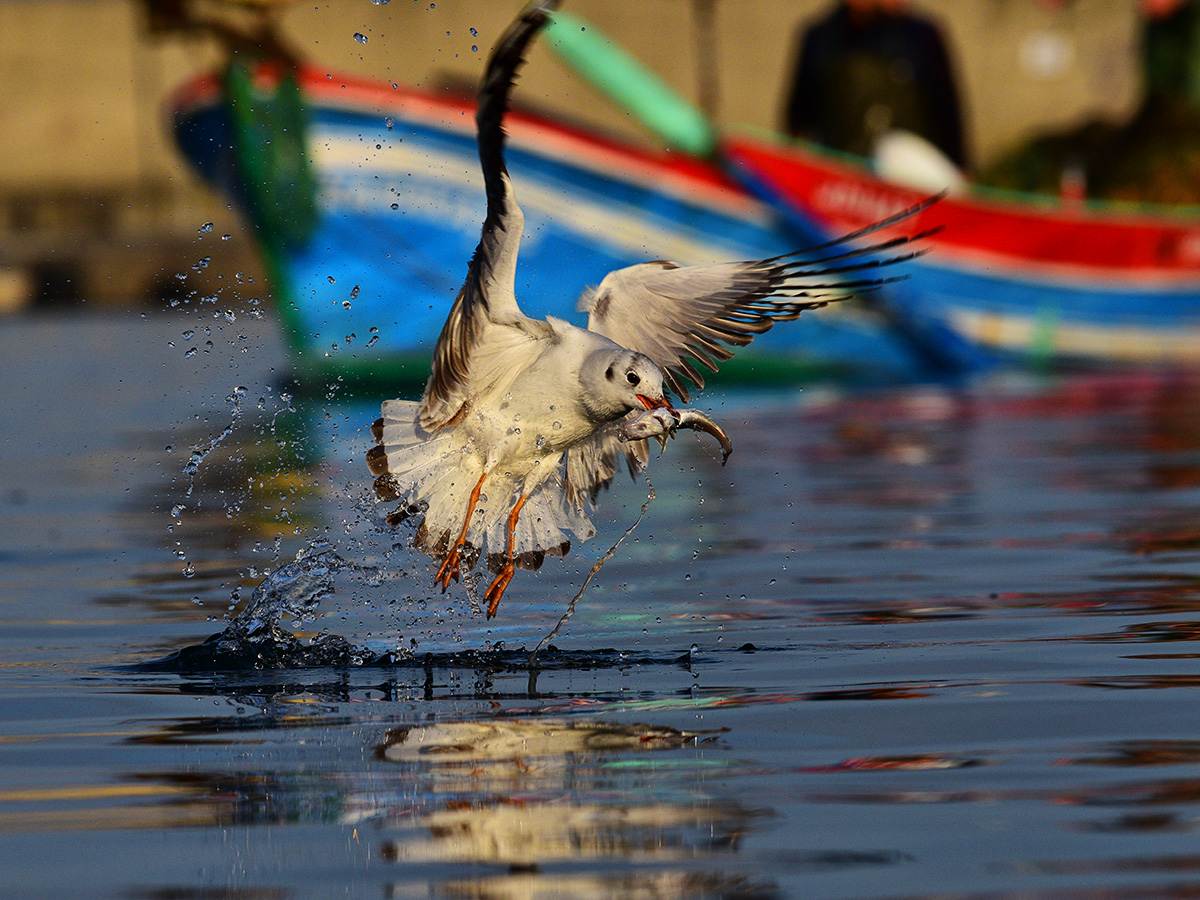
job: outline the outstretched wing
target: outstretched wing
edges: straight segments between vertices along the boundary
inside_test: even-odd
[[[852,245],[849,241],[893,224],[926,208],[936,197],[867,228],[824,245],[763,260],[685,267],[662,260],[613,271],[580,298],[579,311],[589,313],[588,328],[650,358],[666,372],[666,385],[686,403],[690,395],[685,379],[701,389],[705,382],[697,364],[712,372],[733,355],[731,347],[744,347],[779,321],[794,320],[803,312],[896,282],[900,277],[881,275],[879,270],[922,254],[924,250],[898,250],[932,232],[881,240],[867,246]]]
[[[557,6],[557,0],[544,0],[529,6],[502,37],[490,59],[479,93],[476,117],[479,151],[487,198],[487,209],[480,242],[469,265],[466,281],[457,296],[434,349],[431,378],[427,384],[419,412],[420,424],[427,430],[436,431],[458,416],[472,395],[513,370],[524,351],[531,352],[532,343],[549,335],[548,325],[524,317],[515,298],[515,266],[524,222],[504,160],[504,134],[502,124],[516,75],[529,42],[549,20],[548,11]]]

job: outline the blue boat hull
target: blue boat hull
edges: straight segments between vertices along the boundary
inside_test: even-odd
[[[891,302],[913,320],[936,320],[970,347],[1004,360],[1082,365],[1121,364],[1194,367],[1200,365],[1200,218],[1195,211],[1068,205],[1025,197],[995,197],[967,192],[947,196],[918,215],[910,226],[931,229],[928,254],[912,262],[908,279],[894,290]],[[731,136],[722,147],[731,172],[751,191],[773,205],[796,228],[817,237],[852,231],[921,199],[918,191],[879,179],[866,167],[802,143],[786,143],[753,135]]]
[[[308,152],[316,182],[317,223],[306,241],[264,246],[272,269],[276,302],[300,370],[425,378],[433,347],[476,245],[485,211],[471,112],[465,107],[447,107],[406,94],[387,105],[362,85],[345,97],[306,88]],[[527,221],[518,270],[517,294],[528,315],[574,318],[578,294],[614,269],[662,257],[686,264],[767,257],[797,249],[797,236],[770,210],[691,160],[670,163],[543,122],[515,117],[510,124],[508,164]],[[738,355],[737,373],[746,378],[772,380],[802,370],[823,369],[894,378],[910,378],[923,367],[916,353],[851,300],[775,328]],[[179,105],[175,135],[186,156],[204,176],[235,198],[244,196],[244,184],[229,139],[229,114],[219,95],[209,90]]]

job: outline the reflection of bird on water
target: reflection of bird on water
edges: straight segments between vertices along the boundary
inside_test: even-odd
[[[381,758],[395,762],[435,762],[442,766],[461,766],[477,778],[484,763],[509,763],[520,758],[527,761],[624,752],[677,749],[713,732],[685,732],[665,726],[631,725],[563,719],[525,719],[513,718],[481,721],[442,722],[390,732],[385,743],[377,751]]]
[[[580,301],[589,318],[587,330],[552,317],[540,322],[523,316],[514,293],[516,260],[524,221],[504,162],[502,120],[524,49],[547,20],[556,0],[543,0],[528,7],[501,40],[488,65],[475,118],[488,205],[481,240],[435,348],[431,376],[420,403],[388,400],[372,430],[377,445],[366,454],[380,499],[402,501],[390,523],[420,515],[416,546],[443,561],[435,579],[444,589],[484,553],[496,576],[485,594],[491,618],[517,567],[538,569],[546,555],[564,555],[572,535],[583,540],[594,534],[586,509],[611,482],[622,458],[632,473],[642,469],[648,457],[645,438],[696,424],[696,417],[678,415],[665,396],[668,389],[687,401],[686,380],[704,386],[697,364],[713,371],[733,354],[725,345],[744,346],[775,323],[846,297],[851,289],[878,286],[881,279],[839,280],[839,276],[880,265],[870,252],[889,250],[907,239],[892,239],[861,250],[835,242],[812,251],[758,261],[687,267],[660,260],[612,272]],[[630,415],[645,427],[647,410],[657,416],[657,434],[643,427],[622,441],[617,424]]]
[[[501,863],[521,870],[565,861],[575,865],[591,859],[654,860],[706,857],[735,850],[743,834],[766,812],[708,798],[680,797],[669,791],[656,791],[646,773],[703,765],[696,757],[670,753],[716,736],[662,726],[534,717],[424,723],[392,732],[376,751],[378,760],[420,773],[419,784],[428,792],[399,825],[422,828],[382,847],[385,859]],[[693,895],[655,873],[648,874],[645,890],[620,893],[668,897]],[[554,895],[609,896],[596,883],[580,883],[578,892],[545,889]],[[623,770],[637,787],[632,791],[619,789]],[[518,889],[485,896],[532,896]],[[562,886],[552,874],[540,883]],[[741,896],[735,891],[720,896]]]

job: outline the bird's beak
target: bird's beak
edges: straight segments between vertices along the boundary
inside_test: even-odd
[[[676,411],[670,403],[664,396],[658,400],[652,400],[644,395],[638,394],[637,399],[642,402],[646,409],[650,410],[658,408],[664,408],[679,417]]]

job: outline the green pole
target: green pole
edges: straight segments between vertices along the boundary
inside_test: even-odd
[[[591,84],[629,112],[672,147],[698,157],[709,157],[715,152],[716,140],[714,131],[704,114],[590,24],[565,12],[555,10],[545,33],[546,40],[557,56],[588,80]]]

